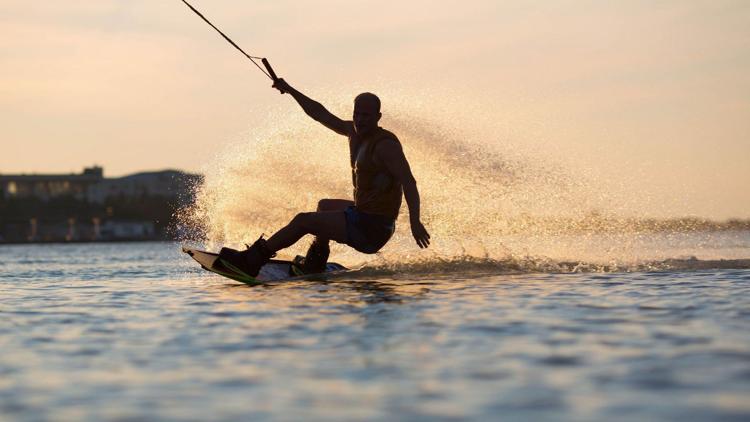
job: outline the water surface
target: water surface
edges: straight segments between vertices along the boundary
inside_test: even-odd
[[[483,267],[475,271],[393,273],[365,271],[326,281],[302,281],[250,287],[201,271],[171,243],[0,246],[0,411],[7,420],[587,420],[749,420],[750,409],[750,269],[671,270],[598,273],[500,273]]]

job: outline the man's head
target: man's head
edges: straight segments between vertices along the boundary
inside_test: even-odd
[[[380,100],[376,95],[368,92],[358,94],[354,101],[353,121],[355,132],[359,135],[365,135],[375,128],[376,128],[381,117],[380,108],[381,105]]]

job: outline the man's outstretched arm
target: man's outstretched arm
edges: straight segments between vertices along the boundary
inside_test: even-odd
[[[351,122],[344,121],[331,113],[321,104],[303,94],[291,86],[283,79],[277,79],[272,86],[283,93],[289,93],[297,102],[302,108],[307,115],[337,133],[346,136],[350,133]]]
[[[430,236],[420,219],[420,198],[415,179],[412,173],[408,162],[399,143],[395,141],[388,140],[380,142],[375,151],[378,157],[386,167],[399,181],[403,185],[404,196],[408,205],[411,229],[414,239],[420,248],[425,248],[429,246],[430,242]]]

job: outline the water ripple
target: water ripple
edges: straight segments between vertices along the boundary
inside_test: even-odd
[[[604,273],[492,273],[486,269],[452,274],[361,272],[324,281],[299,281],[250,287],[195,270],[188,261],[159,244],[95,246],[44,246],[44,269],[30,257],[13,260],[13,251],[2,250],[5,263],[0,281],[0,411],[10,419],[173,420],[304,419],[323,420],[495,420],[500,413],[509,420],[748,420],[750,411],[746,398],[750,391],[750,269],[681,270]],[[118,260],[105,259],[116,250]]]

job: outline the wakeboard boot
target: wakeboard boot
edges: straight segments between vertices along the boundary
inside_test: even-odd
[[[258,240],[251,245],[246,245],[247,249],[243,251],[238,251],[231,248],[222,248],[219,254],[219,258],[224,265],[234,271],[252,277],[257,277],[261,267],[270,261],[275,254],[269,250],[266,244],[266,240],[261,236]]]
[[[325,272],[327,260],[330,254],[329,242],[320,240],[316,238],[310,246],[304,258],[300,263],[300,267],[305,274],[316,274]]]

